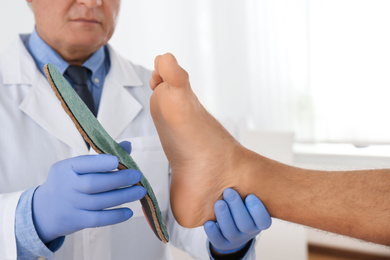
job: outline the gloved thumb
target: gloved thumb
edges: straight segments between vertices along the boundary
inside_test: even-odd
[[[127,141],[123,141],[118,144],[126,151],[126,152],[130,154],[132,149],[131,142]]]

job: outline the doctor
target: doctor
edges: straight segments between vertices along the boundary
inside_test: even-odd
[[[215,202],[215,213],[218,225],[209,225],[203,229],[185,229],[179,226],[172,215],[169,204],[169,192],[170,178],[168,162],[164,154],[151,118],[149,108],[150,89],[148,85],[151,72],[124,59],[107,44],[114,31],[121,0],[26,0],[31,4],[37,26],[31,35],[21,35],[0,58],[0,221],[0,259],[170,259],[170,248],[156,239],[145,220],[138,200],[146,194],[142,187],[132,185],[140,181],[141,174],[133,170],[111,172],[117,168],[117,158],[107,155],[97,155],[89,149],[54,95],[42,71],[44,63],[53,63],[74,86],[79,85],[78,78],[84,77],[90,94],[89,102],[99,121],[117,142],[127,140],[132,142],[132,155],[149,180],[158,198],[163,217],[167,225],[173,245],[186,251],[194,257],[202,259],[254,259],[255,236],[272,223],[262,203],[254,196],[248,196],[244,203],[233,189],[225,189],[222,200]],[[121,145],[130,152],[131,148],[128,141]]]

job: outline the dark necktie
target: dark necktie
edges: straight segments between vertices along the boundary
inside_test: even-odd
[[[84,102],[93,114],[96,116],[94,101],[91,93],[88,88],[87,83],[88,70],[86,67],[78,66],[69,66],[66,71],[65,74],[66,75],[73,81],[74,85],[74,89],[76,92]]]

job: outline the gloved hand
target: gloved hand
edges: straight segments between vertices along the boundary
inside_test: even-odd
[[[67,235],[86,228],[105,226],[122,222],[130,218],[134,213],[128,208],[121,208],[106,210],[103,209],[142,199],[146,194],[146,189],[138,185],[132,186],[140,181],[143,175],[138,171],[129,169],[111,172],[118,167],[118,158],[115,156],[102,154],[100,155],[89,155],[76,157],[57,162],[51,167],[46,181],[39,187],[36,190],[33,197],[33,219],[38,235],[44,243],[50,242],[56,238]],[[129,149],[130,145],[126,144],[122,147]]]
[[[228,254],[236,252],[245,247],[249,241],[250,241],[263,230],[269,228],[272,222],[269,214],[259,199],[252,194],[247,196],[244,204],[240,196],[235,190],[229,188],[224,190],[223,196],[224,200],[219,200],[215,203],[214,208],[217,222],[209,221],[204,224],[205,231],[214,250],[219,253],[224,254]]]

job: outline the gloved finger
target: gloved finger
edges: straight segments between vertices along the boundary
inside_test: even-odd
[[[118,144],[126,151],[126,152],[130,154],[132,150],[132,147],[131,142],[127,141],[123,141]]]
[[[136,185],[131,187],[113,190],[107,192],[90,195],[81,193],[75,196],[73,204],[76,208],[80,209],[89,210],[100,210],[113,207],[118,206],[122,204],[131,202],[139,200],[143,198],[147,193],[145,188],[141,186]]]
[[[272,223],[272,220],[268,212],[261,201],[254,195],[251,194],[247,196],[245,200],[246,206],[252,218],[256,224],[256,225],[260,230],[264,230],[270,227]]]
[[[67,163],[75,173],[82,174],[100,172],[106,172],[114,170],[118,167],[118,159],[116,156],[104,154],[97,155],[90,155],[80,156],[72,158],[62,161],[62,163]]]
[[[240,232],[236,226],[228,206],[226,202],[222,200],[218,200],[214,205],[214,209],[216,217],[217,222],[221,231],[221,232],[226,239],[230,241],[235,239],[239,237],[240,236]]]
[[[234,190],[230,188],[226,188],[223,193],[223,197],[225,201],[228,205],[236,226],[241,232],[250,234],[251,233],[258,232],[258,230],[255,224],[239,194]]]
[[[221,232],[217,224],[213,221],[207,221],[204,225],[204,229],[207,236],[211,244],[216,248],[223,248],[224,245],[228,243],[228,242]]]
[[[118,208],[114,209],[107,210],[91,211],[81,211],[79,219],[80,219],[79,225],[80,225],[78,229],[89,228],[99,227],[116,224],[127,220],[133,216],[132,210],[128,208]]]
[[[94,173],[82,175],[78,175],[76,180],[74,184],[74,188],[78,191],[84,193],[90,194],[99,193],[121,188],[126,187],[137,184],[142,179],[142,175],[139,171],[131,169],[127,169],[108,173]]]

